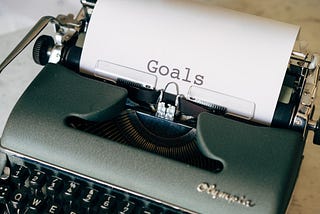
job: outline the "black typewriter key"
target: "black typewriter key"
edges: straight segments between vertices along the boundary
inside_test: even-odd
[[[84,214],[88,213],[77,208],[71,208],[69,209],[68,209],[63,213],[68,214]]]
[[[26,207],[28,201],[29,193],[27,188],[25,187],[20,188],[22,189],[18,189],[12,194],[10,204],[14,209],[20,209]]]
[[[80,184],[74,181],[71,181],[67,182],[65,187],[64,190],[63,195],[64,193],[64,198],[67,200],[71,200],[75,198],[78,194],[80,189]]]
[[[28,207],[26,212],[24,213],[27,214],[35,214],[42,213],[42,211],[44,207],[45,203],[45,199],[43,197],[39,197],[35,196],[33,197],[29,200],[29,202]]]
[[[30,186],[32,188],[37,189],[41,189],[44,185],[46,182],[46,174],[43,172],[38,170],[34,170],[31,174],[29,178]]]
[[[98,196],[98,191],[94,189],[90,188],[86,188],[82,193],[82,195],[80,200],[80,204],[81,208],[85,211],[89,211],[90,209],[96,201]]]
[[[0,204],[6,204],[8,201],[10,197],[11,190],[9,186],[7,185],[0,185]]]
[[[75,213],[79,213],[74,211],[71,212],[70,209],[73,209],[78,207],[77,201],[78,202],[77,198],[78,198],[80,190],[80,184],[74,181],[70,181],[66,183],[65,184],[65,185],[63,193],[63,198],[64,206],[63,208],[66,213],[70,213],[74,212]]]
[[[61,214],[63,213],[63,209],[62,204],[54,202],[52,202],[48,203],[48,204],[44,210],[44,213],[47,214]]]
[[[20,165],[16,165],[12,168],[11,173],[11,181],[15,184],[16,184],[18,188],[22,187],[24,184],[29,175],[29,171],[27,167]]]
[[[114,208],[116,204],[116,200],[117,201],[115,196],[107,194],[104,194],[101,198],[100,202],[98,204],[98,213],[101,214],[106,214],[113,213]]]
[[[130,201],[121,201],[118,205],[116,211],[117,214],[129,214],[133,213],[133,211],[135,208],[135,203],[134,203]]]
[[[55,176],[51,176],[48,181],[47,184],[46,189],[48,197],[49,195],[51,198],[55,198],[55,196],[57,196],[61,191],[63,187],[63,180],[59,177]]]

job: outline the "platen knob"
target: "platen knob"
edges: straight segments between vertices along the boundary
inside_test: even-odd
[[[50,56],[50,51],[54,46],[54,41],[52,37],[47,35],[40,35],[42,36],[38,37],[34,45],[33,50],[33,58],[36,63],[40,65],[45,65],[48,63]]]
[[[320,145],[320,119],[316,121],[310,120],[308,123],[308,130],[312,130],[314,132],[313,143],[317,145]]]
[[[320,122],[319,119],[316,123],[315,129],[314,130],[314,134],[313,143],[317,145],[320,145]]]

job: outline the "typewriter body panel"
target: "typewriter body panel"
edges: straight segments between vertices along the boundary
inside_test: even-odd
[[[200,116],[198,130],[200,143],[210,141],[215,150],[216,156],[211,158],[220,159],[224,164],[224,169],[218,173],[208,170],[201,169],[135,148],[92,135],[66,126],[65,119],[71,115],[81,115],[88,117],[110,118],[122,111],[127,93],[124,89],[106,84],[80,76],[59,65],[48,64],[28,88],[20,99],[13,111],[8,122],[1,140],[2,151],[9,155],[9,160],[35,161],[39,164],[77,173],[77,175],[88,177],[99,182],[106,183],[117,189],[118,188],[141,195],[196,213],[211,213],[212,211],[222,213],[284,213],[289,201],[300,165],[304,143],[300,133],[290,130],[265,127],[257,127],[217,116],[206,113]],[[214,199],[210,192],[207,185],[216,185],[215,190],[220,190],[220,195]],[[229,126],[228,138],[217,133],[224,132]],[[230,196],[242,198],[241,204]],[[242,132],[246,129],[253,131],[252,135]],[[91,93],[98,90],[99,94]],[[212,154],[208,147],[207,153]]]

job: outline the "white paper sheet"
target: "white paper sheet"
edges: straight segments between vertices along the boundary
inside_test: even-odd
[[[91,19],[85,41],[80,64],[82,72],[110,77],[110,72],[117,76],[118,71],[122,74],[129,72],[134,73],[142,85],[159,89],[164,89],[169,82],[176,82],[179,86],[179,93],[191,98],[195,94],[203,93],[203,101],[227,106],[229,112],[266,124],[271,124],[289,58],[298,33],[299,27],[229,10],[216,7],[198,1],[164,0],[104,0],[97,3]],[[109,70],[111,65],[117,68]]]

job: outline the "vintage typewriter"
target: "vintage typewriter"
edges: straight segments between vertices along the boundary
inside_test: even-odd
[[[123,78],[113,82],[106,79],[79,72],[79,63],[82,49],[81,45],[96,2],[82,0],[82,9],[76,17],[61,15],[55,18],[50,16],[41,18],[1,65],[0,72],[36,37],[32,56],[37,64],[44,65],[43,69],[27,89],[17,103],[10,116],[1,139],[0,167],[2,171],[0,179],[0,208],[2,213],[205,213],[285,213],[293,191],[303,156],[303,151],[306,137],[309,130],[314,130],[314,144],[320,144],[319,122],[312,119],[319,72],[318,56],[308,53],[292,52],[283,84],[284,91],[289,91],[289,101],[284,102],[280,98],[270,127],[229,114],[225,106],[198,102],[160,90],[154,90]],[[50,23],[55,27],[54,36],[38,34]]]

